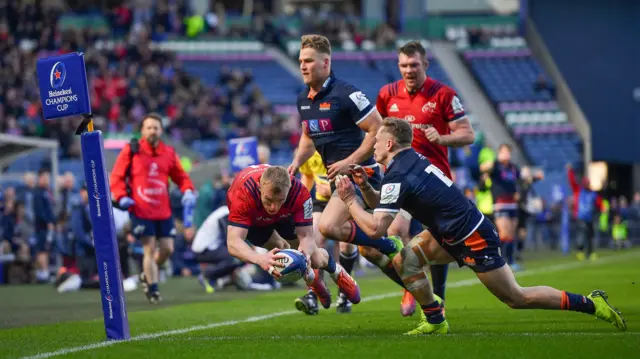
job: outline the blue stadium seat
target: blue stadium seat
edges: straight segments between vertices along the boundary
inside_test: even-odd
[[[523,57],[494,57],[472,58],[468,60],[472,70],[488,93],[491,99],[497,102],[538,101],[548,101],[553,100],[547,91],[535,92],[533,88],[534,83],[539,74],[543,72],[540,66],[533,57],[529,56]]]
[[[267,99],[274,104],[290,104],[295,103],[296,96],[300,90],[301,86],[301,82],[280,65],[276,60],[237,60],[230,63],[229,61],[213,60],[204,61],[200,60],[185,60],[183,64],[185,71],[198,78],[206,85],[212,86],[217,85],[220,72],[223,67],[228,67],[241,70],[250,69],[254,79],[254,83],[260,88]]]

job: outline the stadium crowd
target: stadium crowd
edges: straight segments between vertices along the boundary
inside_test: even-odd
[[[120,6],[108,15],[110,29],[59,29],[57,22],[64,9],[55,1],[24,3],[5,1],[0,3],[0,37],[0,132],[19,136],[33,136],[56,139],[61,143],[62,157],[80,157],[79,148],[69,121],[42,122],[34,61],[39,57],[56,52],[81,51],[85,53],[96,127],[107,133],[137,133],[142,118],[151,111],[165,115],[163,124],[169,137],[188,144],[197,139],[223,140],[257,134],[261,141],[272,147],[283,141],[293,146],[298,143],[296,126],[290,126],[291,119],[277,114],[253,82],[250,70],[228,68],[223,70],[215,87],[208,88],[184,71],[180,62],[171,53],[151,51],[150,41],[163,41],[169,34],[186,32],[182,19],[189,15],[183,3],[162,1],[151,11],[151,1],[136,1],[137,7]],[[0,197],[0,283],[48,283],[65,273],[56,273],[58,268],[93,268],[95,257],[87,208],[88,201],[85,187],[77,190],[77,179],[70,174],[51,174],[44,164],[39,173],[25,173],[22,186],[1,188]],[[549,204],[539,198],[529,186],[525,186],[520,196],[522,243],[539,244],[554,249],[558,246],[562,224],[563,206],[571,206],[572,194]],[[388,24],[370,33],[360,32],[349,8],[335,18],[330,7],[316,11],[301,9],[298,15],[304,20],[303,32],[319,31],[338,41],[352,38],[357,45],[365,38],[374,38],[380,45],[395,41],[395,32]],[[598,235],[603,238],[633,236],[616,230],[627,221],[640,221],[640,193],[636,193],[631,203],[624,197],[611,199],[598,224]],[[172,211],[178,232],[174,253],[171,258],[170,274],[188,276],[199,274],[200,268],[180,223],[183,211],[179,193],[172,193]],[[225,194],[231,180],[230,174],[225,173],[200,188],[194,223],[199,227],[211,213],[225,205]],[[125,276],[136,274],[128,265],[141,257],[141,246],[134,240],[126,213],[118,212],[116,222]],[[478,164],[491,150],[480,145],[468,147],[452,161],[460,167]],[[477,202],[487,190],[479,179],[466,186],[467,197]],[[216,8],[217,20],[207,17],[209,29],[223,33],[223,9]],[[113,35],[125,38],[111,50],[98,49],[94,46]],[[54,203],[50,189],[53,181],[63,190],[60,199]],[[217,155],[224,155],[224,146]],[[94,272],[84,276],[96,277]]]

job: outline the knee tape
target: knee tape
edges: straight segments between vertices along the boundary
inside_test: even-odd
[[[413,291],[421,289],[429,283],[425,273],[423,269],[424,265],[418,256],[411,247],[405,247],[402,251],[402,262],[403,268],[402,275],[402,279],[408,291]]]

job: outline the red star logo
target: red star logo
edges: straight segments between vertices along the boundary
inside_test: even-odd
[[[54,72],[56,80],[59,80],[61,76],[61,72],[58,70],[56,70],[55,74]]]

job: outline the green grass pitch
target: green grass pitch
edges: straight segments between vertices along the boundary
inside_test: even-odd
[[[303,293],[302,289],[265,293],[228,291],[207,295],[194,279],[172,280],[161,287],[165,302],[157,306],[148,305],[141,292],[127,293],[129,318],[133,340],[126,342],[105,342],[99,292],[89,291],[59,295],[49,286],[0,287],[0,358],[215,358],[400,358],[510,358],[640,358],[640,249],[626,252],[603,252],[597,262],[578,262],[572,257],[535,258],[526,262],[526,270],[516,275],[521,285],[549,285],[569,291],[588,294],[592,289],[606,289],[612,304],[622,311],[628,323],[629,330],[623,334],[609,324],[579,313],[541,310],[517,311],[504,306],[476,281],[469,269],[450,270],[447,294],[447,317],[452,328],[452,335],[436,337],[406,337],[401,334],[414,328],[420,317],[401,318],[399,311],[400,290],[389,280],[376,274],[357,278],[362,288],[363,302],[353,307],[352,314],[338,315],[333,307],[315,316],[306,316],[293,310],[293,299]]]

